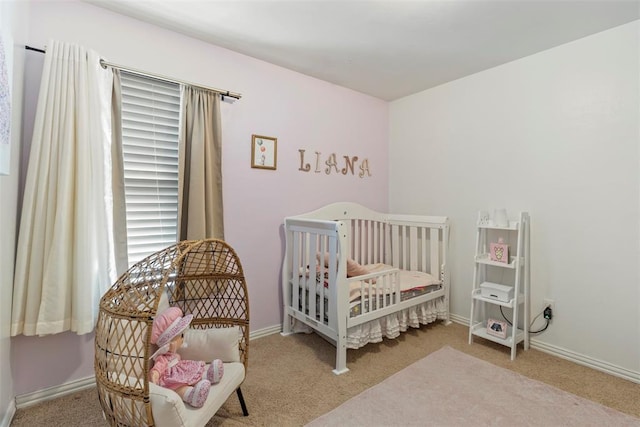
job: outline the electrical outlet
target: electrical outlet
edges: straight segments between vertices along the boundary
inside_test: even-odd
[[[553,313],[555,313],[556,310],[555,305],[555,300],[549,299],[544,299],[543,302],[543,309],[547,308],[545,307],[549,307],[551,308]]]

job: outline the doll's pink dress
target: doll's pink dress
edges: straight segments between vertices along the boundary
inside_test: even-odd
[[[206,365],[204,361],[182,360],[179,354],[170,352],[156,356],[154,366],[150,371],[150,378],[152,378],[151,374],[156,370],[159,374],[158,385],[174,390],[185,385],[191,386],[202,380]]]

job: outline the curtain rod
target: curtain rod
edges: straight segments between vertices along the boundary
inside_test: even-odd
[[[35,48],[27,45],[25,45],[25,49],[28,50],[30,50],[42,53],[46,53],[46,51],[42,49]]]
[[[200,88],[221,94],[223,97],[226,96],[237,99],[239,99],[243,96],[239,93],[231,92],[229,91],[190,83],[185,81],[169,78],[168,77],[139,70],[108,62],[100,58],[100,63],[103,68],[111,67],[112,68],[156,79]]]
[[[223,97],[226,96],[232,98],[239,99],[243,96],[239,93],[227,91],[220,89],[198,85],[180,80],[173,79],[163,76],[131,68],[108,62],[100,58],[100,65],[105,69],[109,67],[128,72],[164,81],[196,87],[204,89],[221,94]],[[46,51],[44,50],[25,45],[25,50],[31,50],[42,53],[46,53]]]

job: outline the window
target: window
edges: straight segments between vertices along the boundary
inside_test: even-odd
[[[122,122],[124,169],[125,195],[127,222],[128,254],[130,266],[151,254],[177,242],[178,182],[178,146],[180,115],[180,85],[122,71],[121,75],[122,97]]]

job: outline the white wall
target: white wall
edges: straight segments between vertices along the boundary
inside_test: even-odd
[[[222,112],[225,238],[237,251],[242,261],[249,288],[252,331],[279,326],[281,322],[281,295],[279,282],[283,251],[281,225],[284,217],[314,209],[332,201],[351,200],[379,210],[387,209],[388,191],[387,153],[388,135],[388,103],[380,100],[287,70],[77,1],[31,2],[28,44],[42,48],[52,39],[78,43],[95,50],[111,62],[176,78],[242,93],[244,97],[232,105],[224,104]],[[18,336],[12,340],[12,371],[18,395],[93,375],[93,336],[79,336],[69,333],[43,338]],[[300,172],[299,148],[307,150],[308,155],[319,150],[324,156],[335,152],[340,160],[345,155],[368,158],[373,176],[364,180],[354,175],[321,174]],[[278,137],[277,171],[250,169],[250,146],[252,133]],[[52,354],[59,355],[53,360],[49,359]]]
[[[9,337],[13,273],[14,269],[16,214],[18,196],[20,139],[22,104],[22,76],[24,57],[24,52],[16,46],[24,43],[27,27],[26,11],[18,2],[12,1],[0,2],[0,28],[6,51],[6,61],[9,80],[12,82],[12,109],[10,163],[9,175],[0,176],[0,200],[2,200],[2,209],[0,209],[0,222],[2,229],[2,238],[0,242],[0,400],[0,425],[8,425],[15,408],[14,403],[14,383],[10,364],[5,362],[10,359],[11,341]]]
[[[390,209],[395,212],[424,212],[447,215],[452,218],[452,311],[461,318],[469,317],[477,211],[505,207],[510,212],[529,211],[532,218],[532,314],[541,312],[543,298],[553,298],[557,303],[551,327],[535,339],[548,348],[640,379],[639,213],[639,21],[604,32],[395,101],[390,107]]]

